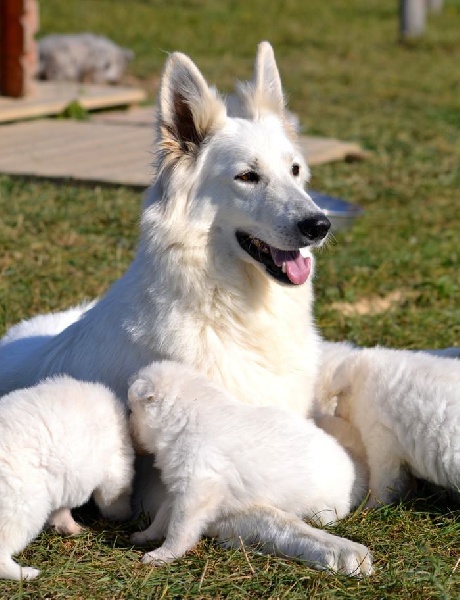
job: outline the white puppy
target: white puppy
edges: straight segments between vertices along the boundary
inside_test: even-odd
[[[162,361],[141,370],[128,392],[133,438],[154,455],[166,489],[166,497],[150,527],[132,536],[132,542],[141,543],[167,536],[163,546],[144,555],[143,562],[156,564],[173,561],[192,548],[204,534],[226,539],[259,544],[261,549],[300,559],[317,568],[328,569],[354,575],[371,573],[370,552],[363,546],[314,528],[300,520],[304,517],[323,523],[331,523],[343,517],[363,498],[367,483],[359,468],[336,440],[307,420],[290,412],[272,407],[260,407],[243,404],[190,368],[171,361]]]
[[[47,522],[62,533],[75,534],[81,529],[73,520],[69,509],[84,504],[93,492],[95,501],[104,516],[122,520],[130,517],[130,497],[134,456],[125,415],[122,406],[112,392],[102,385],[77,381],[69,377],[64,376],[46,380],[34,387],[17,390],[0,399],[0,577],[8,579],[34,579],[40,571],[31,567],[21,567],[11,558],[35,538]]]
[[[408,471],[416,476],[450,489],[458,490],[460,483],[460,364],[458,360],[433,356],[424,352],[400,351],[378,348],[358,350],[344,344],[340,346],[326,348],[329,370],[321,373],[316,387],[319,404],[326,407],[330,401],[336,402],[336,415],[352,422],[360,432],[366,451],[370,472],[370,496],[368,505],[373,506],[379,503],[388,503],[399,498],[407,491]]]

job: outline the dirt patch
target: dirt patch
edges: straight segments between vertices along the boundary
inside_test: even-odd
[[[414,296],[415,292],[404,292],[400,290],[396,290],[384,296],[374,296],[366,298],[363,298],[353,303],[347,302],[336,302],[331,305],[333,309],[342,312],[345,316],[364,315],[374,315],[383,313],[393,309],[409,298]]]

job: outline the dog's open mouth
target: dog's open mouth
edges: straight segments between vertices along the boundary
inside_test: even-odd
[[[304,257],[300,250],[285,251],[273,247],[259,239],[242,232],[236,232],[236,237],[238,242],[242,249],[246,252],[255,260],[263,265],[269,275],[279,282],[292,285],[300,285],[306,282],[311,272],[311,258],[308,256]]]

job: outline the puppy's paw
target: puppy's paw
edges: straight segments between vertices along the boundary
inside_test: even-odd
[[[65,536],[75,536],[80,534],[84,531],[84,527],[77,523],[73,518],[70,509],[66,508],[63,508],[56,511],[50,517],[47,523],[47,526],[52,528],[59,534]]]
[[[40,574],[40,570],[32,567],[21,567],[21,578],[24,580],[30,580],[34,579]]]
[[[374,571],[372,565],[372,556],[368,548],[363,545],[347,540],[343,540],[346,542],[338,545],[330,549],[327,558],[327,568],[332,571],[355,577],[368,576],[372,575]]]
[[[147,553],[142,557],[142,564],[148,564],[154,566],[161,566],[173,562],[177,557],[170,552],[161,547],[157,549]]]
[[[77,536],[85,532],[85,528],[81,525],[74,521],[65,526],[54,526],[55,531],[61,535],[66,536]]]

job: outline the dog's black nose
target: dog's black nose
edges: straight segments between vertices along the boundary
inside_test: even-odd
[[[320,214],[308,218],[298,223],[297,225],[301,233],[311,242],[319,242],[326,236],[331,226],[329,219],[324,214]]]

